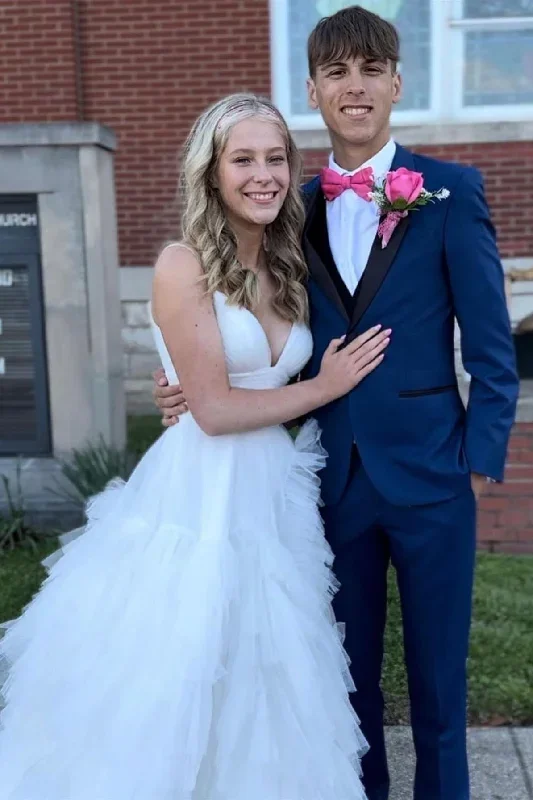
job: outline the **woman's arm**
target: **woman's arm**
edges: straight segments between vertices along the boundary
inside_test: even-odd
[[[184,248],[174,247],[163,251],[155,267],[152,304],[154,319],[160,328],[172,361],[176,368],[191,413],[204,432],[211,436],[251,430],[283,423],[302,416],[348,392],[381,361],[382,351],[388,342],[387,331],[376,336],[377,330],[371,331],[341,351],[336,352],[341,340],[331,343],[324,359],[324,369],[316,378],[276,389],[252,390],[230,387],[221,337],[211,297],[205,293],[200,265],[195,255]]]

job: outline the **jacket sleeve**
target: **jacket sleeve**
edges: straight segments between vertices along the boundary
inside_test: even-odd
[[[481,176],[475,168],[465,168],[464,173],[450,195],[445,228],[445,250],[455,313],[461,333],[461,348],[464,367],[471,376],[470,393],[467,409],[464,448],[471,471],[485,475],[499,481],[503,480],[508,441],[514,420],[519,387],[515,358],[515,353],[505,295],[503,272],[497,247],[494,228],[490,219]]]

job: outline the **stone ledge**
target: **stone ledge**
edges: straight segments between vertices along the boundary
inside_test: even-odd
[[[111,151],[117,150],[117,137],[111,128],[95,122],[69,123],[6,123],[0,124],[0,147],[53,146],[72,146],[95,145]]]
[[[514,271],[528,271],[533,268],[533,257],[520,257],[518,258],[511,258],[503,259],[502,262],[506,273]],[[533,286],[533,282],[531,282],[532,288]]]
[[[149,301],[151,294],[153,268],[149,266],[124,266],[119,268],[120,292],[120,297],[122,302],[128,302]],[[525,257],[521,258],[514,258],[502,259],[503,267],[506,273],[511,270],[517,270],[526,271],[533,268],[533,257]],[[531,286],[531,291],[533,294],[533,281],[525,282],[519,282],[525,286],[519,292],[527,294],[527,286]]]
[[[11,491],[16,499],[17,467],[20,467],[21,491],[28,520],[39,529],[48,530],[68,530],[74,525],[79,525],[83,517],[83,508],[63,494],[62,489],[73,491],[63,474],[59,461],[52,457],[2,457],[0,459],[0,473],[4,474],[9,481]],[[4,496],[0,501],[0,513],[7,512],[7,503]]]
[[[527,379],[522,379],[520,383],[520,393],[518,401],[515,423],[529,423],[533,422],[533,380]]]
[[[121,301],[129,301],[133,302],[144,301],[149,301],[151,296],[153,268],[146,266],[139,266],[135,267],[121,267],[119,270],[120,294]]]

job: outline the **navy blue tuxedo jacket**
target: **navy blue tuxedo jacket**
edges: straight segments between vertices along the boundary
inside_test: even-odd
[[[327,504],[337,503],[346,487],[354,441],[370,480],[385,498],[397,505],[419,505],[447,500],[468,488],[471,471],[502,481],[508,440],[514,417],[518,391],[514,348],[504,291],[503,273],[480,175],[475,168],[432,160],[398,146],[392,169],[403,167],[423,173],[425,187],[432,192],[444,187],[450,190],[450,197],[412,212],[399,223],[386,249],[377,237],[355,295],[351,298],[335,267],[328,241],[325,200],[317,177],[303,187],[307,213],[303,244],[309,268],[310,321],[315,349],[303,377],[313,377],[319,372],[322,356],[331,339],[348,333],[348,340],[379,323],[392,329],[392,338],[383,363],[349,394],[315,412],[329,456],[322,478],[322,495]],[[472,379],[469,400],[466,410],[459,395],[454,364],[454,318],[460,326],[463,362]]]

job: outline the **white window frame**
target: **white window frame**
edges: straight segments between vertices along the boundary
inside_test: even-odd
[[[533,29],[533,17],[463,19],[463,0],[427,0],[432,5],[431,24],[431,62],[430,107],[426,110],[401,110],[401,106],[392,113],[393,126],[407,126],[442,123],[509,122],[533,120],[533,104],[500,105],[469,107],[463,105],[463,68],[466,32],[474,30],[510,30]],[[296,115],[290,113],[290,82],[287,78],[289,65],[290,35],[288,20],[289,0],[270,0],[271,70],[272,92],[274,100],[286,118],[292,130],[324,130],[324,123],[319,115],[304,114]]]

